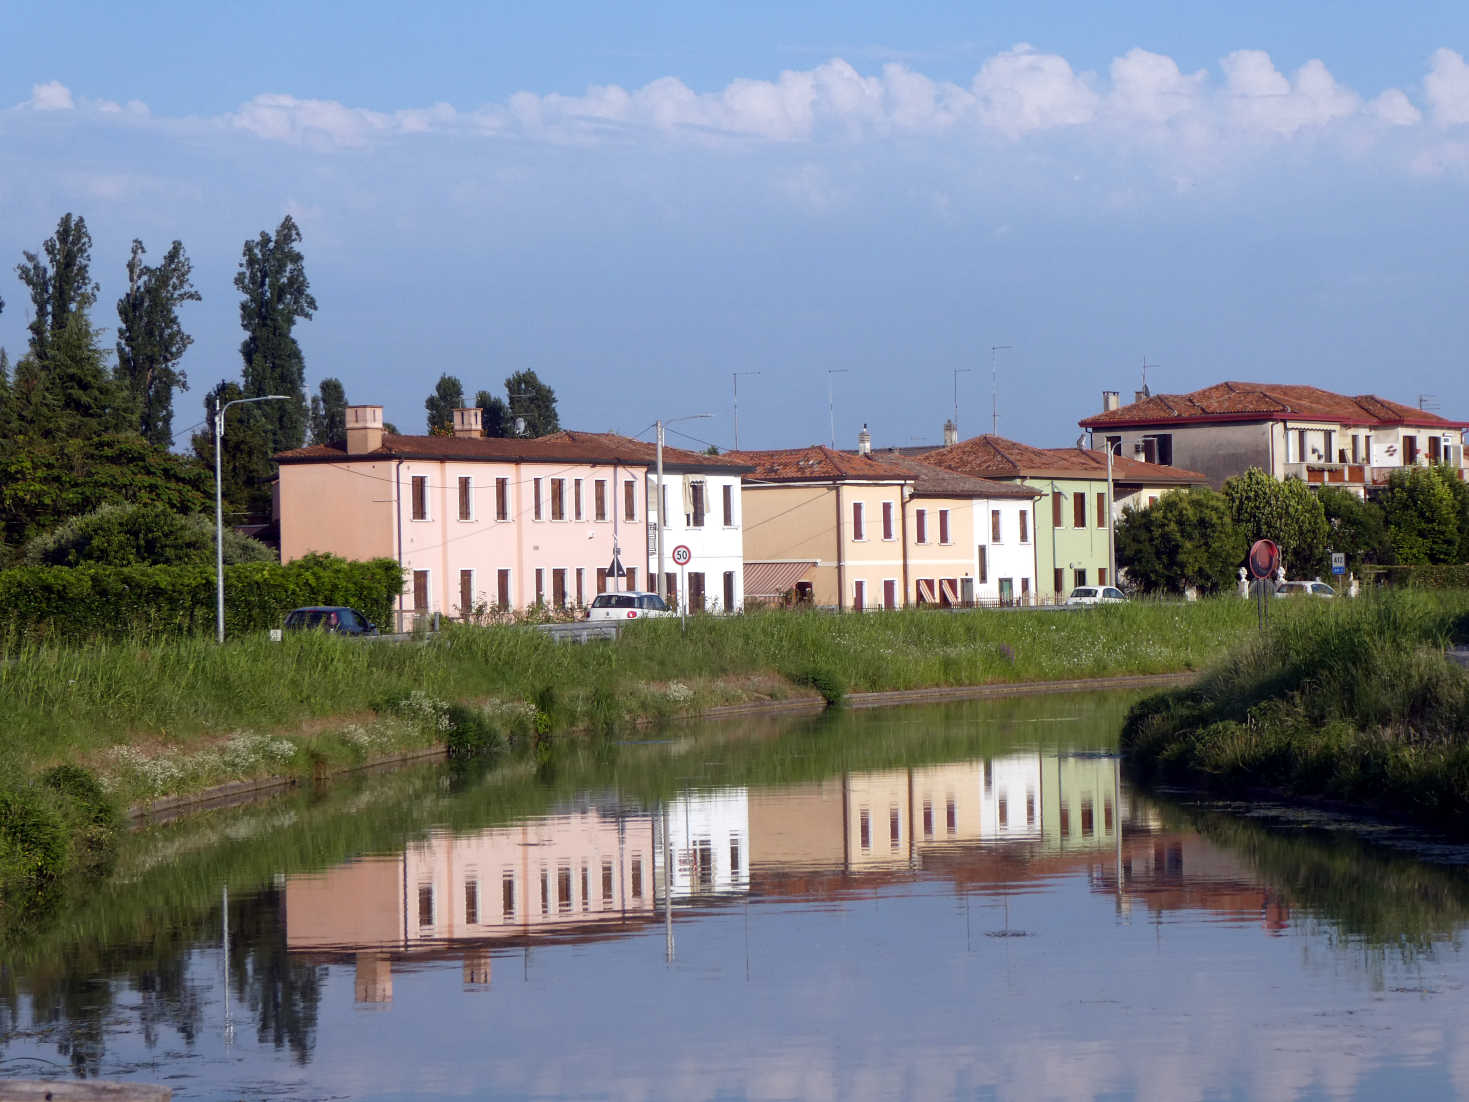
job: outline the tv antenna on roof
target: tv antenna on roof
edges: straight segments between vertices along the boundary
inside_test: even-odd
[[[1439,405],[1436,395],[1428,394],[1419,394],[1417,400],[1418,408],[1422,411],[1434,411],[1438,409]]]
[[[1147,377],[1149,368],[1157,368],[1161,366],[1155,363],[1150,364],[1146,355],[1142,359],[1141,378],[1141,391],[1144,396],[1150,396],[1151,393],[1148,384]]]

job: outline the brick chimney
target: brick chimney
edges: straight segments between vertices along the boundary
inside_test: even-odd
[[[865,422],[858,435],[858,439],[857,454],[866,456],[871,454],[871,435]]]
[[[944,446],[951,446],[958,443],[958,433],[957,426],[952,419],[947,419],[944,424],[943,429],[943,436]]]
[[[381,446],[384,433],[383,424],[383,407],[379,405],[357,405],[346,407],[346,425],[347,451],[349,455],[363,454],[377,450]]]
[[[482,410],[477,407],[454,409],[453,434],[455,438],[479,438],[482,434]]]
[[[1102,406],[1103,412],[1117,410],[1120,406],[1120,392],[1112,390],[1104,390],[1102,393]]]

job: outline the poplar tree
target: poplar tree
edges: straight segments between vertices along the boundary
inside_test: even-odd
[[[463,384],[458,378],[442,373],[434,391],[425,401],[425,407],[427,414],[427,429],[430,435],[452,435],[454,410],[463,407]]]
[[[240,319],[247,336],[242,344],[244,396],[286,395],[289,400],[259,403],[257,407],[266,430],[267,455],[303,445],[308,414],[304,388],[304,357],[292,333],[297,320],[312,318],[318,306],[310,291],[299,246],[301,233],[289,213],[282,220],[273,235],[262,230],[257,239],[245,242],[234,285],[241,292]]]
[[[202,300],[191,281],[191,263],[180,241],[175,240],[158,266],[144,264],[145,246],[135,238],[127,268],[129,289],[118,301],[117,375],[120,383],[125,386],[138,412],[137,429],[147,440],[161,447],[170,446],[174,390],[187,388],[187,376],[177,366],[194,339],[182,329],[177,313],[181,303]]]
[[[505,401],[486,390],[479,390],[476,395],[475,404],[481,411],[482,434],[487,437],[504,437],[511,434],[509,409]]]
[[[524,420],[524,436],[537,437],[557,432],[560,428],[554,391],[551,387],[541,381],[533,370],[523,370],[513,374],[505,380],[511,425],[517,417]]]
[[[29,356],[43,369],[47,368],[54,338],[78,318],[85,319],[88,311],[95,301],[98,287],[90,278],[90,253],[92,241],[84,218],[68,212],[59,220],[55,234],[43,244],[41,254],[23,251],[23,263],[17,265],[17,274],[30,293],[34,314],[29,326],[30,334]]]
[[[312,444],[344,445],[346,440],[346,411],[347,401],[343,384],[339,379],[328,377],[320,382],[318,395],[312,396],[310,410],[310,434]]]

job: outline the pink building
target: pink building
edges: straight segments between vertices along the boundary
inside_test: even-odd
[[[646,586],[648,444],[613,435],[564,433],[538,439],[481,437],[479,409],[456,409],[454,436],[409,436],[384,433],[381,406],[349,406],[345,447],[315,445],[280,453],[278,505],[282,561],[288,562],[316,551],[351,559],[394,558],[404,567],[406,585],[398,606],[399,619],[434,612],[461,618],[492,610],[515,611],[537,604],[561,608],[587,604],[599,591]],[[665,458],[684,466],[720,462],[677,449],[666,449]],[[616,554],[628,573],[619,581],[610,571]]]

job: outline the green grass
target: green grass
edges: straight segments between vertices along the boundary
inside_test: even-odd
[[[1444,646],[1463,637],[1469,622],[1469,595],[1393,593],[1333,607],[1314,607],[1280,621],[1266,637],[1240,646],[1190,688],[1154,695],[1135,706],[1123,730],[1123,746],[1134,768],[1146,779],[1202,786],[1235,794],[1265,787],[1298,797],[1323,798],[1373,808],[1456,833],[1469,833],[1469,674],[1444,658]]]
[[[60,762],[88,761],[128,800],[185,791],[222,780],[291,772],[299,774],[440,741],[443,710],[450,702],[473,703],[509,735],[528,724],[609,728],[640,718],[695,714],[713,705],[798,693],[796,682],[819,686],[830,700],[855,692],[1197,669],[1253,627],[1254,606],[1234,599],[1186,605],[1141,603],[1073,612],[979,612],[955,614],[924,610],[845,616],[780,612],[690,619],[686,637],[674,620],[635,623],[616,644],[564,645],[523,627],[455,627],[422,644],[363,643],[313,634],[293,635],[277,645],[257,635],[218,646],[206,638],[65,648],[22,646],[11,651],[0,666],[0,762],[10,761],[22,774]],[[422,705],[411,723],[395,705],[404,700]]]

